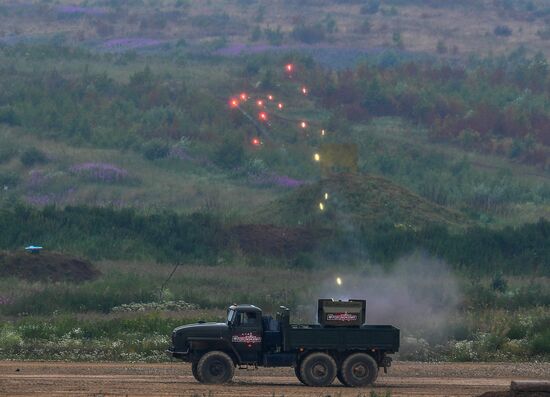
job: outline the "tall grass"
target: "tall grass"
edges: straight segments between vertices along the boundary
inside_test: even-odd
[[[320,267],[307,271],[278,267],[184,265],[178,269],[161,294],[159,290],[172,270],[170,266],[135,263],[103,262],[98,266],[104,274],[99,280],[79,285],[39,283],[31,283],[15,280],[3,281],[0,287],[5,298],[0,305],[0,358],[84,360],[165,361],[163,350],[170,344],[169,337],[174,327],[200,320],[223,321],[227,305],[235,302],[257,304],[267,313],[274,313],[282,303],[292,309],[292,322],[312,321],[317,288],[333,278],[334,269]],[[488,278],[475,281],[465,278],[461,282],[463,295],[461,305],[450,318],[436,330],[424,330],[406,322],[401,325],[402,339],[401,359],[420,360],[490,361],[548,359],[550,346],[548,336],[550,321],[549,302],[541,302],[534,308],[533,302],[539,294],[550,295],[548,279],[527,280],[520,278],[508,278],[509,290],[500,291],[491,288],[492,279]],[[135,302],[160,302],[162,299],[187,301],[200,307],[181,305],[181,311],[144,310],[155,305],[132,305],[135,311],[123,312],[112,309],[117,305]],[[517,289],[533,296],[519,301],[513,306],[506,307]],[[474,293],[476,288],[484,288],[483,297]]]

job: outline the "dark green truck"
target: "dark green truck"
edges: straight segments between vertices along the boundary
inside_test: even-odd
[[[359,387],[371,384],[376,380],[379,368],[386,370],[392,364],[389,355],[399,350],[399,329],[389,325],[365,325],[365,300],[336,301],[327,299],[319,299],[318,316],[319,324],[307,325],[289,323],[289,309],[282,307],[275,319],[270,316],[263,316],[260,308],[247,304],[229,306],[226,323],[199,323],[177,327],[172,334],[172,346],[166,351],[169,356],[192,363],[193,376],[201,383],[225,383],[232,379],[236,367],[260,366],[271,367],[294,367],[297,378],[307,386],[326,386],[332,383],[336,377],[346,386]]]

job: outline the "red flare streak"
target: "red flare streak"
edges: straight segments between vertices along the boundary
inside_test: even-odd
[[[267,121],[267,113],[263,112],[260,112],[258,116],[260,120],[265,121]]]
[[[257,146],[258,146],[262,143],[261,142],[259,138],[253,138],[251,141],[252,145]]]

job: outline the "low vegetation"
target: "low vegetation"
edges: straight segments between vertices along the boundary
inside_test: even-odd
[[[269,267],[231,264],[181,266],[161,292],[161,287],[172,270],[169,266],[143,263],[103,262],[98,265],[104,275],[98,280],[78,285],[65,283],[29,282],[7,279],[1,280],[0,313],[4,320],[0,329],[0,357],[24,359],[159,361],[167,360],[163,352],[169,342],[170,333],[175,326],[200,320],[221,321],[225,314],[224,309],[229,302],[253,302],[267,311],[274,311],[282,302],[292,308],[293,321],[314,322],[314,303],[319,292],[315,287],[332,281],[334,270],[325,265],[308,270],[273,266]],[[403,329],[401,359],[421,360],[488,361],[548,359],[550,353],[548,337],[550,294],[547,278],[528,279],[502,276],[499,284],[489,277],[475,282],[464,276],[459,278],[463,294],[459,307],[449,310],[450,319],[437,327],[428,325],[429,319],[418,321],[392,316],[394,322]],[[377,272],[376,267],[367,266],[364,271]],[[304,278],[310,280],[306,286],[303,282]]]
[[[444,4],[415,0],[290,2],[280,16],[261,1],[227,2],[227,8],[188,0],[160,2],[154,11],[143,2],[120,3],[89,1],[78,6],[44,2],[24,12],[19,4],[0,5],[0,229],[0,359],[163,361],[172,327],[200,320],[222,321],[228,303],[249,301],[271,312],[283,303],[293,309],[294,321],[315,321],[312,306],[319,296],[334,296],[334,277],[363,283],[353,292],[370,300],[369,312],[379,319],[371,292],[386,282],[391,286],[391,322],[403,329],[401,359],[467,361],[550,360],[550,134],[550,74],[546,51],[548,8],[542,1],[451,2]],[[269,108],[269,123],[257,124],[257,101],[239,102],[236,110],[228,101],[244,91],[250,98],[266,99],[269,94],[282,104],[280,111]],[[324,163],[327,144],[348,144],[358,161]],[[401,302],[418,303],[423,312],[414,321],[397,310]],[[478,7],[471,22],[452,17],[464,7]],[[494,12],[499,18],[492,25],[480,24],[476,16]],[[29,37],[52,21],[58,34]],[[495,49],[494,55],[465,55],[478,46]],[[45,246],[41,254],[22,252],[29,243]],[[422,18],[421,29],[410,34],[409,19]],[[434,268],[415,270],[413,255]],[[427,284],[406,284],[416,272]],[[531,47],[511,51],[510,43],[528,43]],[[449,273],[445,279],[431,278],[433,270]],[[293,74],[283,70],[291,62]]]

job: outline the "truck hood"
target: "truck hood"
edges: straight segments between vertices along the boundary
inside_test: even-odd
[[[208,323],[198,323],[186,325],[175,328],[172,334],[172,344],[175,349],[186,350],[189,344],[189,342],[195,338],[199,339],[204,338],[225,338],[228,334],[228,326],[224,323],[219,323],[212,322]]]
[[[223,323],[209,322],[203,323],[196,323],[180,326],[174,329],[173,333],[176,333],[195,334],[195,333],[200,334],[207,330],[218,331],[221,333],[227,330],[228,328],[227,324]]]

